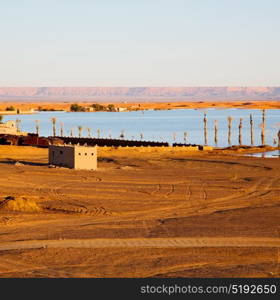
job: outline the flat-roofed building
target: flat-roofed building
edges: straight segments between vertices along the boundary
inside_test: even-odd
[[[97,170],[97,146],[92,147],[92,146],[68,145],[49,145],[49,165],[53,165],[66,167],[74,169]]]
[[[125,107],[118,107],[117,110],[118,112],[122,112],[127,111],[127,108]]]
[[[11,135],[27,135],[27,132],[23,132],[18,129],[15,122],[11,120],[10,120],[5,123],[1,123],[0,121],[0,134]]]

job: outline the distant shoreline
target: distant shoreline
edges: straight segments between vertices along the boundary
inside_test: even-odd
[[[127,103],[119,102],[115,103],[111,102],[102,102],[103,106],[113,103],[115,108],[121,111],[157,110],[184,109],[206,109],[210,108],[227,109],[232,108],[255,109],[280,109],[280,101],[247,101],[234,101],[233,102],[227,101],[220,102],[214,101],[202,101],[194,102],[192,101],[182,102],[125,102]],[[23,113],[27,113],[30,111],[34,110],[33,113],[39,108],[44,110],[51,111],[70,111],[71,104],[76,103],[88,109],[92,104],[97,103],[101,103],[97,101],[95,102],[76,101],[66,102],[59,101],[55,102],[0,102],[0,114],[11,114],[17,114],[16,111],[19,110]],[[15,112],[9,112],[5,113],[6,108],[12,105],[16,108]]]

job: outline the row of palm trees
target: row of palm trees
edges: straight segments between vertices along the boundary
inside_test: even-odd
[[[53,132],[53,136],[57,136],[56,131],[56,123],[57,119],[54,117],[51,118]],[[64,136],[64,123],[62,122],[60,122],[60,136]],[[78,126],[78,135],[80,139],[82,137],[82,133],[84,129],[82,126]],[[91,128],[86,128],[88,135],[88,137],[91,137]],[[71,128],[70,131],[70,136],[73,137],[74,135],[73,128]],[[99,133],[100,135],[100,130]]]
[[[262,123],[260,124],[261,132],[261,144],[265,146],[266,138],[265,132],[266,126],[266,112],[264,108],[262,111]],[[208,133],[207,120],[207,116],[205,112],[204,115],[203,121],[204,125],[204,144],[208,146]],[[243,118],[239,118],[238,133],[238,139],[239,145],[242,145],[243,143],[242,131],[243,127]],[[251,144],[253,147],[254,143],[254,123],[252,114],[250,114],[250,138]],[[228,144],[231,145],[231,141],[232,123],[233,118],[230,115],[227,119],[228,121]],[[218,142],[218,121],[214,119],[214,142],[217,146]],[[277,144],[277,138],[278,140],[278,145],[280,145],[280,131],[279,129],[277,136],[278,137],[274,137],[274,144]]]
[[[265,145],[265,138],[266,118],[266,114],[264,109],[262,112],[261,135],[261,141],[262,145]],[[238,134],[238,138],[239,146],[243,144],[242,132],[243,126],[243,118],[239,118]],[[208,145],[208,137],[207,116],[204,112],[203,124],[204,122],[204,141],[205,145]],[[252,115],[250,113],[250,125],[251,145],[254,145],[254,123]],[[228,144],[231,145],[231,141],[232,123],[233,118],[230,115],[228,118]],[[218,121],[214,119],[214,143],[218,146]],[[56,121],[57,121],[55,117],[51,118],[53,129],[53,136],[56,136]],[[62,121],[60,124],[60,136],[64,136],[64,124]],[[78,126],[78,134],[79,138],[82,137],[82,132],[84,128],[82,126]],[[184,132],[184,143],[187,143],[188,132]],[[91,137],[91,128],[86,128],[88,133],[88,137]],[[123,129],[120,134],[120,138],[125,138],[124,131]],[[177,133],[173,133],[173,141],[176,142]],[[97,137],[100,138],[100,129],[97,129]],[[73,128],[70,131],[70,136],[73,137]],[[143,135],[141,132],[140,137],[141,141],[143,139]],[[280,139],[279,135],[280,130],[278,133],[278,144]],[[274,144],[276,144],[276,137],[274,140]],[[36,123],[36,128],[37,130],[38,123]]]
[[[266,117],[266,113],[264,109],[262,112],[262,123],[260,124],[261,130],[261,141],[262,145],[265,145],[265,139]],[[203,124],[204,122],[204,144],[208,146],[208,129],[207,122],[208,122],[206,113],[204,113]],[[91,128],[85,128],[82,126],[78,126],[78,138],[82,138],[84,129],[86,129],[87,133],[87,137],[92,137],[92,132]],[[243,141],[242,136],[243,122],[243,118],[239,118],[238,135],[238,141],[241,146]],[[231,145],[232,123],[233,119],[230,115],[227,119],[228,121],[228,144]],[[252,115],[250,115],[250,129],[251,145],[254,145],[254,123]],[[218,142],[218,121],[214,119],[214,142],[217,146]],[[57,136],[57,126],[56,128],[57,120],[56,116],[51,118],[52,126],[53,136]],[[35,124],[36,134],[40,135],[40,120],[35,120]],[[60,121],[60,136],[64,136],[64,123]],[[277,137],[274,138],[274,144],[276,144],[278,139],[278,144],[280,144],[280,131],[279,129]],[[19,132],[20,131],[21,121],[20,119],[16,119],[16,126]],[[183,133],[184,142],[186,145],[188,137],[188,132]],[[126,131],[122,130],[119,137],[123,140],[125,137],[125,132]],[[74,135],[74,128],[70,128],[70,136],[73,137]],[[176,142],[177,134],[173,132],[173,141]],[[101,131],[97,128],[97,137],[100,138]],[[143,140],[144,136],[142,132],[140,135],[140,139]],[[0,122],[2,121],[3,117],[0,115]],[[109,134],[109,138],[112,138],[111,134]]]
[[[85,128],[81,126],[78,126],[78,137],[81,138],[82,136],[83,130],[86,129],[87,133],[87,137],[92,137],[92,132],[91,128]],[[57,136],[56,121],[58,120],[54,117],[51,118],[52,126],[53,136]],[[64,136],[64,123],[62,122],[60,122],[60,136]],[[124,139],[125,137],[125,130],[121,130],[119,137],[120,139]],[[40,121],[36,120],[36,132],[39,136],[39,122]],[[184,142],[187,143],[187,139],[188,133],[186,132],[184,132]],[[73,137],[74,135],[74,130],[72,127],[70,130],[70,137]],[[101,133],[100,129],[97,129],[97,138],[100,138],[101,134]],[[140,140],[142,140],[145,138],[144,137],[143,133],[140,133]],[[176,141],[176,133],[173,133],[173,140]],[[109,134],[109,138],[112,138],[111,134]],[[162,138],[161,138],[162,140],[164,139]]]
[[[92,129],[90,128],[85,128],[82,126],[78,126],[78,137],[81,138],[82,136],[83,130],[86,129],[87,133],[87,137],[92,137]],[[51,120],[52,124],[53,136],[57,136],[56,121],[58,120],[54,117],[52,117]],[[62,122],[60,122],[60,136],[64,136],[64,123]],[[39,135],[38,119],[37,121],[36,119],[36,133]],[[70,136],[73,137],[74,135],[74,128],[71,128],[70,131]],[[100,138],[101,133],[100,129],[97,129],[97,137]],[[120,137],[124,138],[124,129],[121,133]],[[109,134],[109,138],[111,138],[111,134]]]

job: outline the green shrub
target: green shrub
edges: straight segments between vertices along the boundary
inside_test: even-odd
[[[81,106],[76,103],[74,105],[73,103],[70,107],[70,111],[75,112],[84,112],[86,110],[85,107]]]
[[[15,111],[16,109],[12,106],[8,106],[10,107],[6,107],[6,111]]]

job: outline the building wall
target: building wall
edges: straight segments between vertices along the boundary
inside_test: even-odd
[[[68,146],[62,146],[50,145],[49,148],[49,164],[60,166],[68,167],[69,168],[73,168],[75,167],[74,160],[74,147]]]
[[[97,147],[93,147],[74,145],[75,146],[64,145],[66,146],[60,145],[49,145],[49,164],[60,166],[77,169],[96,170],[97,168]]]
[[[127,111],[127,108],[123,107],[118,107],[117,110],[118,112],[122,112]]]
[[[10,120],[5,123],[0,123],[0,134],[13,135],[21,135],[26,136],[27,134],[27,132],[18,131],[15,122],[11,120]]]
[[[79,146],[75,146],[75,169],[81,169],[96,170],[97,168],[97,147],[91,147]]]
[[[0,126],[0,134],[9,134],[14,135],[18,134],[17,128],[16,127],[15,122],[11,121],[9,121],[5,123],[1,123]]]

